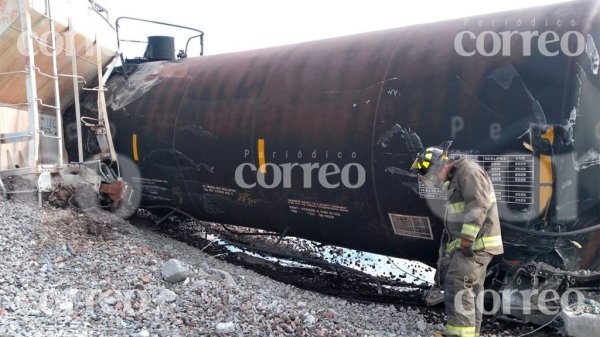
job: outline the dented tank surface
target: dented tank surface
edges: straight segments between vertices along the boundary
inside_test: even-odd
[[[525,262],[534,260],[570,271],[600,271],[600,231],[594,229],[600,222],[600,86],[599,67],[600,21],[597,1],[584,1],[474,17],[273,48],[129,66],[131,75],[114,74],[108,82],[107,102],[117,151],[136,165],[140,172],[133,175],[123,163],[123,174],[142,192],[144,205],[164,205],[178,208],[204,220],[254,227],[341,246],[436,264],[444,215],[443,191],[423,187],[409,170],[414,156],[424,147],[453,139],[453,155],[468,155],[485,167],[494,182],[503,228],[506,260]],[[94,116],[95,97],[90,94],[83,102],[87,115]],[[87,144],[88,155],[94,154],[93,136]]]

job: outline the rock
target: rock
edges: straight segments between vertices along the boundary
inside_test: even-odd
[[[30,310],[28,314],[29,314],[29,316],[39,317],[43,316],[43,313],[41,311],[37,310]],[[0,310],[0,316],[2,316],[2,315],[1,311],[3,310]]]
[[[109,305],[113,306],[116,305],[117,301],[117,299],[113,297],[109,297],[105,299],[105,302]]]
[[[232,322],[228,322],[226,323],[219,323],[216,325],[216,329],[218,333],[230,333],[235,331],[235,324]]]
[[[240,307],[240,311],[243,312],[247,312],[251,310],[253,306],[248,303],[245,304],[241,305]]]
[[[198,289],[204,287],[206,284],[206,280],[205,281],[204,279],[195,281],[191,284],[191,288],[194,289]]]
[[[575,337],[584,337],[597,336],[598,331],[600,331],[600,316],[586,313],[578,315],[572,312],[565,310],[560,314],[564,322],[564,328],[566,336]]]
[[[236,287],[237,285],[231,274],[223,270],[212,268],[211,271],[219,275],[222,279],[226,281],[227,284],[233,287]]]
[[[304,320],[304,323],[308,324],[312,324],[316,323],[317,319],[312,315],[309,314]]]
[[[194,269],[193,273],[193,277],[197,279],[200,279],[207,278],[209,275],[205,270],[201,268],[196,268],[198,269]]]
[[[280,325],[280,328],[286,332],[289,333],[293,333],[294,331],[290,325],[283,323],[285,324]]]
[[[321,317],[327,319],[331,319],[335,318],[336,314],[337,314],[334,310],[330,309],[321,313]]]
[[[161,274],[164,280],[171,283],[175,283],[183,281],[187,278],[189,273],[189,269],[180,261],[176,259],[171,259],[163,264],[161,270]]]
[[[77,255],[77,249],[73,247],[73,245],[69,243],[67,243],[66,246],[67,252],[71,255],[73,256]]]
[[[407,334],[407,328],[404,324],[400,324],[397,330],[401,335],[403,335]],[[443,331],[446,329],[444,328],[440,329],[437,331]]]
[[[73,302],[67,301],[59,304],[59,311],[62,313],[71,314],[74,308],[74,306]]]
[[[176,293],[168,289],[163,289],[165,290],[162,290],[157,299],[159,302],[166,303],[172,303],[176,301],[177,297],[178,297]]]
[[[416,324],[417,325],[417,329],[422,332],[426,330],[427,326],[427,324],[422,320],[418,320]]]
[[[129,336],[134,337],[150,337],[150,333],[146,330],[142,330],[142,331],[135,333],[134,333]]]
[[[145,284],[150,283],[152,278],[150,274],[146,274],[148,275],[143,275],[141,278],[142,282]]]
[[[585,298],[585,303],[591,305],[595,307],[600,307],[600,303],[592,299],[588,299],[590,298],[586,299]]]
[[[307,306],[307,302],[302,301],[298,301],[300,302],[297,302],[297,306],[301,308],[305,307]]]

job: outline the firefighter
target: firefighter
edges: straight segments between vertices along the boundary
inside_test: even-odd
[[[493,257],[503,253],[500,225],[494,189],[490,179],[482,167],[465,156],[455,161],[449,158],[448,152],[451,142],[446,142],[440,146],[430,147],[419,153],[412,166],[412,170],[417,172],[420,180],[428,186],[441,188],[445,193],[447,198],[443,232],[436,276],[436,286],[444,289],[443,296],[447,315],[446,336],[471,337],[478,337],[482,320],[482,296],[487,266]]]

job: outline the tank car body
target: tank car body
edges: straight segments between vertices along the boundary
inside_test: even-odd
[[[467,155],[482,165],[493,179],[503,227],[504,260],[518,265],[533,261],[545,263],[565,271],[600,270],[600,157],[600,85],[599,68],[600,20],[597,1],[582,1],[421,25],[265,49],[219,55],[127,65],[128,71],[113,74],[107,84],[107,103],[117,151],[140,171],[131,171],[122,163],[124,177],[137,188],[143,205],[174,207],[207,221],[253,227],[345,247],[436,264],[445,209],[444,192],[421,185],[409,168],[420,148],[453,139],[453,156]],[[92,95],[82,103],[90,116],[94,115],[95,102]]]

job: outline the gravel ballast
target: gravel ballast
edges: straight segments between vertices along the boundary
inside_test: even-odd
[[[224,262],[197,249],[152,231],[138,228],[108,213],[79,213],[72,210],[46,207],[42,210],[33,205],[9,201],[0,201],[0,326],[0,336],[288,336],[433,336],[434,331],[442,329],[443,317],[432,319],[427,309],[370,303],[356,303],[304,290],[272,280],[247,269]]]

